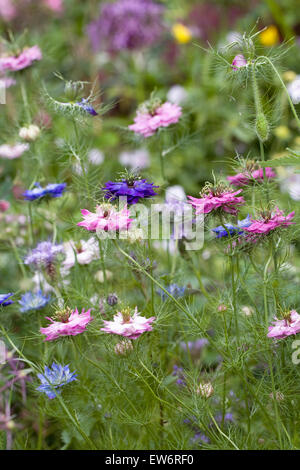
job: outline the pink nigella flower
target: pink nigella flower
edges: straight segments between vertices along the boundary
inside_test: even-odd
[[[137,134],[142,134],[145,138],[154,135],[157,130],[161,127],[167,127],[172,124],[177,123],[182,113],[181,107],[175,104],[168,102],[166,102],[161,105],[155,106],[157,107],[151,109],[147,108],[147,103],[143,109],[137,111],[137,115],[134,119],[134,124],[130,125],[129,129],[133,131]]]
[[[260,220],[251,220],[252,224],[248,227],[243,228],[246,231],[255,234],[266,234],[275,229],[280,227],[284,227],[288,226],[292,224],[291,219],[294,217],[295,213],[294,211],[286,216],[282,215],[284,214],[277,206],[275,209],[275,213],[271,214],[271,216],[265,216]]]
[[[50,318],[46,317],[51,323],[48,327],[44,328],[40,328],[40,332],[46,336],[45,341],[51,341],[56,339],[62,336],[74,336],[80,334],[86,330],[86,326],[93,320],[90,313],[91,309],[86,310],[85,312],[83,308],[80,315],[77,308],[72,312],[68,307],[67,309],[56,314],[57,321]]]
[[[151,323],[155,320],[155,317],[148,318],[140,316],[136,306],[133,317],[131,317],[129,308],[117,313],[114,317],[114,321],[104,321],[105,327],[100,329],[110,334],[115,334],[132,339],[136,339],[143,333],[147,331],[152,331],[152,327]]]
[[[195,198],[191,196],[188,196],[192,205],[196,210],[196,214],[206,214],[216,209],[221,209],[225,212],[230,214],[237,215],[237,207],[244,204],[246,202],[242,196],[236,197],[242,190],[240,190],[233,192],[229,189],[226,190],[224,187],[214,188],[208,186],[204,193],[202,193],[203,197],[201,198]]]
[[[280,320],[276,318],[272,325],[268,329],[269,331],[267,335],[270,338],[280,339],[300,332],[300,315],[295,310],[291,310],[286,317]]]
[[[0,212],[4,212],[8,210],[10,206],[10,203],[8,201],[4,200],[0,200]]]
[[[31,66],[34,61],[38,61],[42,59],[42,53],[39,47],[36,45],[30,48],[26,48],[17,56],[9,56],[0,58],[0,72],[10,71],[12,72],[21,70]]]
[[[126,206],[118,212],[112,205],[108,204],[103,204],[96,207],[96,211],[97,212],[93,213],[85,209],[81,210],[84,220],[76,224],[83,227],[87,230],[95,232],[96,230],[111,231],[119,231],[126,230],[129,228],[132,221],[129,217],[129,212]]]
[[[262,168],[250,172],[246,171],[243,173],[239,173],[233,176],[228,176],[227,179],[230,183],[231,185],[238,186],[242,186],[246,185],[254,179],[260,182],[262,182],[264,178],[264,172]],[[276,177],[276,174],[271,167],[266,167],[265,170],[266,178],[269,179]]]
[[[0,146],[0,157],[8,159],[12,159],[19,158],[23,153],[29,149],[29,144],[27,143],[15,143],[17,144],[13,145],[4,144]]]
[[[63,10],[63,1],[61,0],[44,0],[44,4],[53,11],[59,13],[61,13]]]
[[[244,67],[247,65],[247,61],[243,55],[241,54],[239,54],[235,56],[233,60],[232,65],[233,70],[237,71],[239,68]]]
[[[0,17],[1,17],[6,21],[10,21],[16,17],[17,11],[12,0],[0,0]]]

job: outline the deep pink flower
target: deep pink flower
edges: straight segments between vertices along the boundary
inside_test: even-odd
[[[264,178],[264,173],[262,168],[249,172],[251,171],[246,171],[243,173],[239,173],[233,176],[228,176],[227,179],[230,183],[231,184],[235,186],[243,186],[248,184],[253,179],[262,182]],[[266,178],[268,179],[276,177],[276,174],[271,167],[266,167],[265,170]]]
[[[91,309],[86,310],[82,309],[81,315],[76,308],[73,312],[68,310],[62,314],[60,318],[65,321],[56,321],[48,317],[46,317],[51,323],[48,327],[44,328],[40,328],[40,332],[46,336],[45,341],[51,341],[56,339],[62,336],[74,336],[80,334],[86,330],[86,326],[93,320],[90,313]],[[62,318],[64,314],[65,318]]]
[[[8,201],[4,200],[0,200],[0,212],[4,212],[8,210],[10,206],[10,203]]]
[[[93,213],[85,209],[81,210],[84,220],[76,225],[81,226],[90,231],[96,232],[96,230],[111,231],[117,231],[126,230],[129,228],[132,221],[129,217],[129,212],[126,206],[118,212],[112,205],[108,204],[104,204],[96,206],[96,211],[97,212]]]
[[[26,48],[17,56],[9,56],[0,58],[0,72],[10,71],[12,72],[21,70],[31,66],[34,61],[38,61],[42,59],[42,53],[39,47],[36,45],[30,48]]]
[[[286,318],[279,320],[276,318],[272,325],[268,329],[269,331],[267,335],[270,338],[280,339],[300,332],[300,315],[295,310],[291,310]]]
[[[264,217],[260,220],[255,220],[251,219],[252,223],[249,227],[245,227],[244,230],[251,233],[258,234],[266,234],[275,229],[279,227],[284,227],[288,226],[292,224],[291,219],[294,217],[295,213],[294,211],[286,216],[282,215],[285,214],[276,206],[275,211],[271,216]]]
[[[113,321],[104,321],[105,327],[100,330],[108,333],[120,335],[127,338],[132,339],[136,339],[143,333],[147,331],[152,331],[152,327],[151,323],[155,320],[155,317],[148,318],[140,316],[136,306],[133,317],[130,316],[130,310],[126,309],[116,314]]]
[[[134,119],[134,124],[130,125],[129,129],[135,132],[135,133],[143,135],[145,138],[154,135],[157,130],[161,127],[167,127],[172,124],[177,123],[182,113],[181,107],[175,104],[168,102],[166,102],[159,106],[152,112],[146,110],[138,111],[136,116]]]
[[[235,56],[233,60],[232,65],[233,70],[237,71],[239,68],[244,67],[247,65],[247,61],[243,55],[241,54],[239,54]]]
[[[229,190],[225,191],[221,191],[215,192],[211,189],[201,198],[195,198],[191,196],[188,196],[192,205],[196,210],[196,214],[205,214],[209,213],[213,210],[220,208],[225,212],[230,214],[237,215],[237,207],[244,204],[246,202],[242,196],[236,197],[242,190],[240,190],[233,192]]]

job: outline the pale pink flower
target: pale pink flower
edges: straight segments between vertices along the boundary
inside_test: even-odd
[[[63,1],[61,0],[44,0],[44,4],[53,11],[59,13],[61,13],[63,10]]]
[[[80,334],[86,330],[86,326],[93,320],[90,313],[91,309],[86,310],[82,309],[81,315],[76,308],[75,310],[67,314],[64,321],[56,321],[48,317],[46,317],[51,323],[48,327],[44,328],[40,328],[40,332],[46,336],[45,341],[51,341],[56,339],[62,336],[74,336]]]
[[[0,76],[0,89],[2,88],[6,89],[11,87],[12,86],[16,84],[16,80],[10,77],[6,76]]]
[[[10,21],[16,17],[17,11],[14,5],[12,0],[0,0],[0,17],[1,17],[6,21]]]
[[[155,134],[156,131],[161,127],[167,127],[172,124],[177,123],[182,113],[181,107],[175,104],[168,102],[166,102],[156,108],[153,112],[142,111],[138,111],[136,116],[134,119],[134,124],[130,125],[129,129],[135,132],[135,133],[143,135],[145,137],[149,137]]]
[[[266,234],[275,229],[281,227],[286,227],[292,224],[291,219],[294,217],[295,213],[294,211],[286,216],[284,214],[277,206],[274,213],[270,216],[264,217],[260,220],[251,220],[252,224],[249,226],[244,228],[245,231],[256,234]]]
[[[143,333],[148,331],[152,331],[152,327],[151,323],[155,320],[155,317],[146,318],[141,316],[136,307],[132,318],[129,313],[129,309],[124,310],[123,312],[119,312],[115,315],[113,321],[104,321],[105,327],[100,330],[108,333],[115,334],[132,339],[136,339]]]
[[[19,158],[23,153],[29,149],[29,144],[27,143],[17,143],[13,145],[5,144],[4,144],[0,146],[0,157],[8,159],[12,159]]]
[[[213,210],[221,208],[225,212],[230,214],[237,215],[237,207],[244,204],[246,202],[242,196],[236,197],[242,190],[240,190],[233,192],[229,190],[225,191],[220,191],[214,192],[212,189],[201,198],[195,198],[191,196],[188,196],[192,205],[196,210],[196,214],[205,214],[209,213]]]
[[[79,226],[81,226],[90,231],[96,232],[96,230],[111,231],[118,231],[127,230],[133,220],[129,218],[129,212],[126,206],[118,212],[111,204],[104,204],[96,206],[96,211],[97,212],[93,213],[85,209],[81,210],[84,220],[76,224]]]
[[[230,183],[231,185],[238,186],[243,186],[249,184],[252,180],[256,180],[260,182],[262,182],[264,178],[264,172],[262,168],[249,172],[251,171],[246,171],[243,173],[239,173],[233,176],[228,176],[227,179]],[[269,179],[276,177],[276,174],[271,167],[266,167],[265,170],[266,178]]]
[[[42,59],[42,53],[39,47],[36,45],[30,48],[26,48],[17,56],[9,56],[0,58],[0,72],[10,71],[12,72],[21,70],[31,66],[34,61],[38,61]]]
[[[242,67],[245,67],[247,65],[247,61],[243,55],[241,54],[239,54],[235,56],[232,63],[232,67],[235,71]]]
[[[295,310],[291,310],[286,318],[280,320],[276,318],[273,323],[268,329],[269,331],[267,335],[270,338],[280,339],[300,332],[300,315]]]

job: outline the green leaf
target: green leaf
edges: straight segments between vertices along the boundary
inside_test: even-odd
[[[273,166],[271,167],[286,166],[290,166],[299,165],[300,163],[300,151],[295,151],[288,148],[287,149],[289,153],[290,151],[290,154],[279,158],[273,159],[267,161],[261,162],[261,166],[264,167]]]

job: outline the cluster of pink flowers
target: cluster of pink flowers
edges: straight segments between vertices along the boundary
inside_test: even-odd
[[[227,179],[230,183],[231,185],[238,186],[243,186],[249,184],[252,180],[256,180],[260,182],[262,182],[264,178],[264,172],[262,168],[250,172],[246,171],[242,173],[239,173],[233,176],[228,176]],[[276,177],[276,174],[271,167],[266,167],[265,170],[265,174],[267,179],[270,179]]]
[[[148,331],[152,331],[152,327],[151,323],[155,320],[155,317],[148,318],[141,316],[136,306],[133,316],[131,318],[129,309],[125,309],[125,310],[116,314],[113,321],[104,321],[105,327],[100,329],[103,331],[108,333],[115,334],[132,339],[136,339],[143,333]]]
[[[165,102],[157,107],[151,112],[146,110],[138,111],[136,116],[134,119],[134,124],[130,125],[129,129],[135,132],[135,133],[143,135],[145,138],[154,135],[157,130],[162,127],[168,127],[169,125],[177,123],[182,113],[181,107],[175,104],[169,102]]]
[[[80,210],[84,218],[85,219],[76,225],[84,227],[87,230],[94,232],[98,230],[109,231],[119,231],[126,230],[129,228],[132,221],[129,216],[129,212],[126,206],[118,212],[111,204],[105,204],[96,206],[96,211],[97,212],[93,213],[85,209]]]
[[[39,47],[36,45],[30,48],[26,48],[17,56],[9,56],[0,58],[0,71],[3,72],[9,71],[12,72],[22,70],[32,65],[33,61],[38,61],[42,59],[42,53]]]
[[[292,212],[285,217],[284,214],[277,206],[275,212],[268,217],[264,217],[260,220],[251,220],[252,224],[248,227],[245,227],[244,230],[251,233],[256,234],[266,234],[275,229],[280,227],[284,227],[288,226],[292,224],[291,219],[293,219],[295,212]]]
[[[85,331],[86,327],[93,319],[90,313],[90,308],[86,311],[82,310],[80,315],[77,308],[73,311],[67,310],[58,317],[62,321],[56,321],[48,317],[46,317],[51,323],[48,327],[40,328],[40,332],[46,336],[45,341],[51,341],[56,339],[62,336],[74,336],[80,334]]]
[[[209,213],[214,210],[221,208],[225,212],[236,216],[238,212],[237,207],[244,204],[246,202],[242,196],[236,196],[243,190],[239,190],[234,192],[230,191],[231,190],[214,192],[212,188],[201,198],[195,198],[191,196],[188,196],[192,205],[196,210],[196,214],[205,214]]]
[[[269,327],[269,331],[267,335],[270,338],[280,339],[300,332],[300,315],[294,310],[289,312],[287,317],[280,320],[276,318],[272,326]]]

